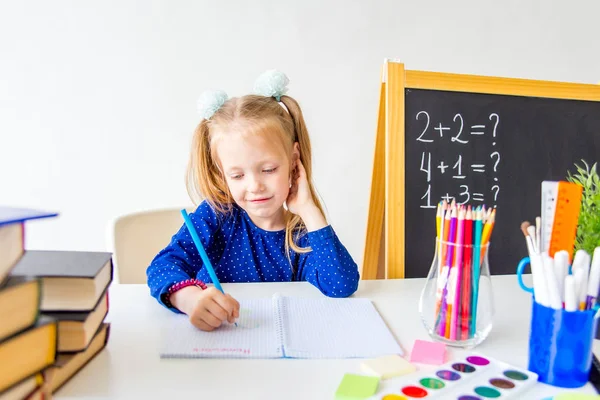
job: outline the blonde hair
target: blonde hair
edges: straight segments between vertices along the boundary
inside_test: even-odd
[[[310,140],[302,112],[296,100],[288,96],[281,96],[280,100],[286,107],[287,111],[272,97],[253,95],[229,99],[217,110],[209,120],[203,119],[194,132],[190,157],[186,175],[188,193],[196,204],[204,198],[219,213],[224,215],[231,212],[234,201],[220,167],[214,146],[215,139],[224,128],[239,125],[244,127],[243,134],[275,135],[286,154],[291,165],[291,157],[295,141],[299,144],[300,158],[305,169],[312,200],[321,212],[325,215],[312,181],[312,156]],[[290,249],[298,253],[305,253],[311,251],[311,247],[301,248],[296,243],[297,239],[306,233],[306,228],[302,220],[298,215],[286,213],[285,249],[289,260]]]

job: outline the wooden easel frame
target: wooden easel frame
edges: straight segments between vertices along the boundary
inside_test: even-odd
[[[404,218],[405,208],[405,89],[409,88],[506,95],[594,101],[600,101],[600,85],[582,84],[469,75],[405,70],[403,63],[385,59],[382,72],[375,148],[364,253],[362,268],[362,279],[391,279],[404,278],[405,240]]]

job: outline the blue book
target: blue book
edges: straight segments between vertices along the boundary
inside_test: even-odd
[[[28,220],[38,219],[43,218],[53,217],[58,215],[58,213],[25,208],[18,208],[12,207],[0,206],[0,226],[24,222]]]
[[[32,209],[0,206],[0,287],[11,270],[24,253],[24,222],[30,220],[53,217],[58,215],[58,213]]]

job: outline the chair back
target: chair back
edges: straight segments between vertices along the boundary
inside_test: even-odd
[[[111,223],[109,230],[109,243],[112,247],[115,275],[119,283],[132,284],[147,283],[146,270],[155,256],[170,243],[171,239],[184,223],[180,208],[171,208],[138,212],[120,216]]]

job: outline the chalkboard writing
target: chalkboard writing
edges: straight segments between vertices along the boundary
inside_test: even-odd
[[[453,159],[444,160],[443,155],[438,163],[434,160],[434,173],[438,172],[442,177],[447,176],[464,183],[468,173],[479,174],[485,174],[487,158],[485,154],[477,154],[478,162],[465,165],[465,160],[461,151],[461,146],[466,145],[477,137],[485,135],[486,125],[480,124],[472,125],[468,134],[475,136],[469,140],[468,136],[461,139],[464,129],[464,119],[460,113],[456,113],[452,119],[453,124],[446,126],[441,122],[437,126],[433,127],[433,131],[439,131],[438,141],[450,138],[448,143],[456,143],[458,151],[455,163]],[[427,188],[422,197],[421,208],[436,208],[438,201],[432,204],[431,197],[432,162],[431,150],[423,149],[421,156],[420,170],[426,174]],[[485,193],[471,192],[468,184],[460,184],[456,195],[446,194],[441,196],[441,199],[463,205],[470,202],[483,203]],[[419,120],[421,115],[425,120],[423,131],[416,140],[425,143],[433,143],[438,135],[434,133],[431,139],[423,137],[428,131],[431,118],[427,111],[419,111],[414,119]],[[491,113],[489,117],[493,126],[491,134],[493,139],[492,146],[496,146],[496,139],[497,129],[500,118],[497,113]],[[488,173],[496,174],[501,157],[499,151],[493,151],[489,156],[493,165]],[[498,176],[492,176],[495,183],[491,188],[493,192],[493,203],[495,207],[500,188]]]
[[[425,277],[430,268],[435,246],[435,215],[437,204],[444,199],[474,206],[497,207],[496,222],[490,245],[490,269],[493,274],[514,273],[519,260],[527,254],[525,242],[519,227],[523,220],[534,221],[540,214],[542,180],[565,180],[568,171],[574,171],[574,164],[583,159],[591,163],[598,160],[600,152],[600,102],[415,89],[405,89],[405,238],[405,277]]]

